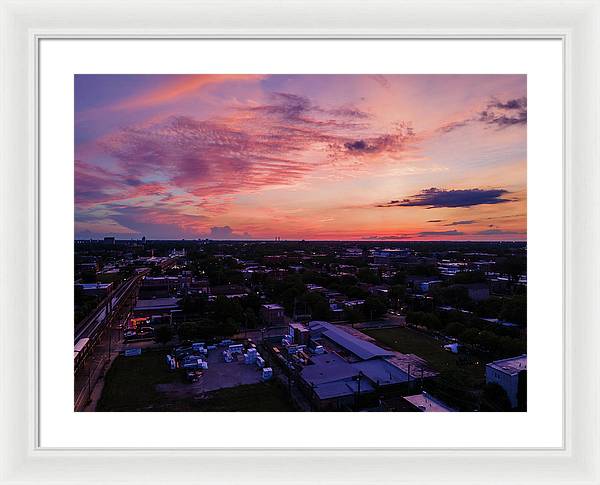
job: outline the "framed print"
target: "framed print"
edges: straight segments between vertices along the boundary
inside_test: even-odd
[[[346,11],[336,1],[301,6],[263,1],[238,4],[104,3],[6,2],[2,4],[3,225],[8,230],[2,246],[2,370],[3,394],[2,483],[89,482],[157,482],[198,478],[209,483],[302,483],[497,482],[599,483],[598,362],[594,354],[598,256],[597,172],[594,168],[600,105],[596,94],[599,3],[557,4],[537,1],[477,3],[375,2]]]

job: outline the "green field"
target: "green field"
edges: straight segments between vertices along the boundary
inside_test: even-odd
[[[471,359],[467,359],[459,354],[454,354],[443,349],[444,342],[426,334],[406,327],[396,327],[394,328],[363,330],[364,333],[372,337],[385,346],[403,353],[414,354],[426,360],[433,370],[442,373],[462,374],[468,381],[464,383],[468,387],[478,387],[484,385],[485,375],[485,365],[481,362],[475,362]]]
[[[246,385],[222,389],[208,393],[201,400],[192,396],[178,399],[169,399],[169,395],[156,390],[157,384],[180,383],[183,391],[190,385],[185,382],[182,373],[169,371],[165,362],[165,355],[161,352],[146,352],[139,356],[131,357],[119,356],[114,362],[106,376],[102,395],[97,406],[96,411],[170,411],[174,412],[191,411],[294,411],[286,399],[285,391],[281,389],[273,382]]]

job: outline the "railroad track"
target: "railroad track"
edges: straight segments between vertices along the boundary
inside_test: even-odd
[[[78,327],[74,333],[74,345],[82,338],[88,338],[92,340],[103,327],[108,320],[112,311],[117,308],[122,301],[128,296],[130,292],[147,272],[144,272],[132,277],[123,284],[112,294],[105,298],[102,302]]]

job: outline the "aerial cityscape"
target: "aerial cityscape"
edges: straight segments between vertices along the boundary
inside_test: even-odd
[[[527,410],[527,288],[526,75],[216,75],[75,75],[74,411],[118,412],[175,411],[519,412]]]

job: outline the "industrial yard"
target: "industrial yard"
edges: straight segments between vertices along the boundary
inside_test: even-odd
[[[132,357],[118,356],[106,377],[106,383],[96,411],[232,411],[241,409],[245,411],[292,411],[284,390],[274,381],[262,381],[259,368],[238,362],[226,363],[217,359],[217,351],[209,353],[209,369],[198,382],[190,383],[183,372],[170,370],[166,362],[166,352],[153,350]]]

